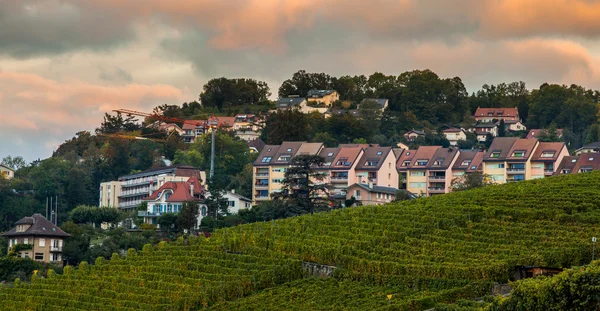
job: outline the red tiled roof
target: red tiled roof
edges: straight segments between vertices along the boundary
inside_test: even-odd
[[[406,161],[411,161],[416,153],[418,151],[416,150],[405,150],[401,156],[398,159],[396,163],[396,165],[397,169],[402,170],[406,170],[408,166],[402,166],[402,164]]]
[[[562,149],[565,148],[565,143],[561,142],[540,142],[533,155],[531,160],[540,161],[552,161],[552,162],[556,161]],[[554,152],[554,157],[540,157],[545,152]]]
[[[477,108],[476,112],[475,113],[475,117],[489,117],[487,116],[494,117],[518,117],[518,109],[516,108]]]
[[[187,201],[196,200],[197,198],[196,196],[201,194],[203,190],[199,180],[195,177],[190,177],[187,181],[183,182],[178,182],[170,181],[163,184],[160,188],[155,191],[148,197],[142,200],[149,201],[153,201],[159,199],[159,196],[166,190],[170,190],[171,194],[165,202],[183,202]],[[190,194],[190,190],[193,185],[193,189],[194,195]]]
[[[547,129],[531,129],[526,137],[526,139],[539,138],[540,133],[543,131],[543,132],[547,132]],[[556,133],[558,137],[561,137],[562,135],[563,129],[556,129]]]

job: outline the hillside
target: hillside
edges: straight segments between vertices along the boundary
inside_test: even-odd
[[[111,261],[98,260],[95,265],[82,264],[77,271],[67,268],[64,275],[57,275],[44,279],[34,277],[31,284],[19,281],[14,288],[0,288],[1,308],[35,310],[50,307],[63,310],[101,310],[109,304],[113,310],[192,310],[206,308],[217,310],[345,310],[390,309],[424,310],[437,305],[487,295],[493,281],[504,283],[509,279],[515,266],[532,265],[568,267],[590,263],[592,248],[590,237],[599,235],[600,210],[595,206],[600,200],[600,171],[514,183],[388,205],[351,208],[269,222],[255,223],[217,231],[210,239],[200,238],[152,247],[148,245],[140,252],[129,251],[125,257],[114,255]],[[337,266],[333,278],[321,279],[304,277],[301,261]]]

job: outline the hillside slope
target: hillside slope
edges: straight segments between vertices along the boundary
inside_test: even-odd
[[[116,255],[109,261],[100,260],[93,266],[83,264],[76,272],[66,268],[65,274],[47,279],[34,278],[31,284],[19,283],[16,288],[0,288],[1,308],[10,309],[40,310],[48,306],[63,310],[103,310],[109,304],[113,310],[192,310],[204,308],[219,310],[334,310],[397,309],[418,310],[430,308],[439,303],[450,303],[462,298],[468,299],[485,295],[494,281],[507,282],[515,266],[532,265],[567,267],[589,263],[591,256],[590,237],[598,235],[600,191],[600,171],[509,184],[388,205],[351,208],[275,221],[245,225],[218,231],[209,239],[199,238],[154,247],[146,246],[142,252],[131,252],[123,258]],[[324,280],[304,277],[300,261],[325,264],[337,267],[333,278]]]

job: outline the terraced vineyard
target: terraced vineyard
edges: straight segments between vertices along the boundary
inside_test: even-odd
[[[460,299],[470,299],[486,295],[494,281],[503,283],[510,279],[515,266],[528,265],[567,267],[589,263],[592,254],[591,237],[600,235],[600,172],[595,172],[514,183],[389,205],[352,208],[270,222],[256,223],[218,231],[209,239],[201,238],[154,247],[147,246],[140,253],[130,252],[123,258],[116,255],[109,261],[100,260],[94,265],[83,264],[76,272],[66,268],[65,275],[33,280],[31,284],[21,282],[14,288],[0,288],[1,308],[39,310],[48,306],[63,310],[104,310],[107,305],[116,310],[192,310],[206,308],[217,310],[422,310],[437,306],[441,309]],[[334,277],[326,279],[307,278],[302,272],[301,261],[336,266]]]

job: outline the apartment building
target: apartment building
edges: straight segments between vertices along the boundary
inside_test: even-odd
[[[407,190],[412,193],[423,196],[430,196],[450,192],[451,183],[453,178],[452,169],[461,152],[456,148],[444,148],[437,146],[420,146],[417,150],[412,159],[407,164]]]
[[[517,108],[482,108],[478,107],[474,115],[475,120],[479,122],[492,122],[493,120],[516,121],[520,120],[519,114]]]
[[[323,104],[329,107],[330,106],[335,102],[339,100],[339,94],[337,91],[333,90],[310,90],[307,95],[307,100],[309,104],[312,103]]]
[[[205,133],[207,125],[199,125],[188,123],[184,123],[182,127],[183,134],[182,132],[181,136],[182,138],[185,143],[193,143],[196,139],[198,137]]]
[[[363,149],[363,153],[358,162],[355,168],[356,182],[362,184],[372,184],[376,186],[389,187],[398,188],[398,172],[396,169],[396,157],[391,147],[368,147]]]
[[[295,157],[303,143],[301,142],[284,142],[280,145],[267,145],[263,150],[254,163],[253,190],[253,202],[265,200],[270,200],[272,192],[279,192],[282,187],[282,182],[285,173],[291,164],[292,157]]]
[[[600,170],[600,154],[596,153],[589,153],[573,156],[565,156],[555,170],[554,175],[572,174],[589,172],[592,171]]]
[[[459,155],[457,159],[452,168],[452,175],[453,179],[458,178],[467,174],[477,172],[482,172],[482,160],[486,153],[482,151],[472,150],[460,150]]]
[[[483,159],[483,173],[489,175],[492,180],[497,183],[509,182],[539,178],[552,175],[555,169],[565,156],[568,156],[568,152],[564,143],[548,143],[540,142],[536,139],[523,139],[512,137],[497,137],[493,142]]]
[[[205,173],[194,167],[183,165],[176,165],[167,167],[152,169],[137,173],[123,176],[116,181],[112,181],[101,183],[99,205],[102,206],[109,206],[121,209],[129,209],[137,207],[143,199],[149,196],[166,182],[173,181],[185,181],[190,177],[195,177],[205,184],[206,177]]]
[[[404,150],[401,154],[397,156],[398,158],[396,165],[397,170],[399,174],[399,189],[407,189],[407,181],[408,167],[412,160],[417,150],[404,149]]]
[[[325,165],[316,170],[324,172],[326,179],[326,183],[331,185],[330,193],[335,198],[345,198],[346,190],[348,186],[357,182],[357,177],[356,170],[359,162],[364,152],[362,147],[356,146],[351,146],[347,147],[329,148],[324,148],[320,154],[325,158],[326,157]]]
[[[14,245],[21,244],[29,244],[32,248],[25,250],[19,251],[18,256],[32,259],[39,262],[63,264],[62,252],[64,243],[64,239],[71,236],[55,225],[40,214],[34,214],[30,217],[25,217],[14,223],[15,227],[2,235],[9,240],[8,247],[9,252]]]

